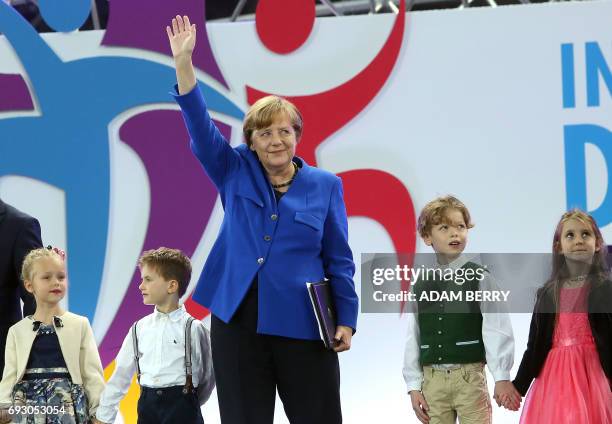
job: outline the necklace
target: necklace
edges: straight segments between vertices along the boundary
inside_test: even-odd
[[[568,279],[569,282],[581,282],[586,280],[586,275],[580,275]]]
[[[292,183],[296,176],[298,171],[298,168],[296,163],[292,161],[292,164],[294,168],[294,171],[292,176],[290,180],[286,182],[279,184],[271,184],[273,188],[280,188],[288,186]]]
[[[567,287],[572,288],[577,287],[581,287],[584,282],[586,281],[587,275],[580,275],[578,276],[572,277],[567,279],[565,285]]]

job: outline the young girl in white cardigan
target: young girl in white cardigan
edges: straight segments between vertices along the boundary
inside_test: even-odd
[[[34,295],[37,307],[34,315],[26,317],[9,329],[6,346],[6,362],[0,386],[0,419],[0,423],[11,422],[29,424],[74,424],[89,423],[95,413],[104,384],[103,371],[96,343],[87,318],[63,310],[59,303],[66,295],[67,283],[64,251],[50,247],[31,251],[23,261],[22,276],[26,290]]]

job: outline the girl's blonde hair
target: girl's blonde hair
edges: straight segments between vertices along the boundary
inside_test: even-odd
[[[58,260],[63,262],[64,258],[59,250],[50,246],[46,248],[41,248],[35,249],[29,252],[24,259],[21,270],[21,275],[22,281],[31,281],[32,279],[33,266],[36,261],[42,258],[54,258]]]

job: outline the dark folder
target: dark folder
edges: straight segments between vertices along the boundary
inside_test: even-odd
[[[308,291],[313,307],[314,312],[318,323],[320,335],[327,349],[332,349],[336,346],[336,342],[334,338],[336,331],[336,313],[331,292],[330,283],[326,281],[311,283],[306,283]]]

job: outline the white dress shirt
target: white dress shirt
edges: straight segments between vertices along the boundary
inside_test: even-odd
[[[137,335],[141,375],[140,384],[145,387],[160,388],[185,385],[186,380],[185,361],[185,323],[190,316],[182,305],[180,308],[167,314],[160,312],[156,309],[153,313],[141,319],[137,325]],[[116,358],[115,369],[103,393],[96,414],[98,420],[107,423],[113,423],[117,415],[119,403],[128,391],[132,378],[136,372],[131,327]],[[192,383],[197,389],[199,402],[202,406],[210,396],[215,384],[212,363],[209,332],[200,320],[193,320],[191,328]]]
[[[511,322],[504,304],[500,302],[481,302],[480,306],[483,319],[482,326],[482,335],[487,365],[495,381],[510,380],[510,373],[514,360],[514,340]],[[421,390],[423,379],[423,372],[420,363],[420,332],[418,320],[417,301],[407,303],[407,316],[408,324],[404,360],[403,375],[409,392],[413,390]],[[479,290],[498,290],[491,275],[487,272],[480,282]],[[440,265],[438,266],[458,269],[473,259],[464,254],[446,266]],[[449,366],[455,364],[444,364]]]

